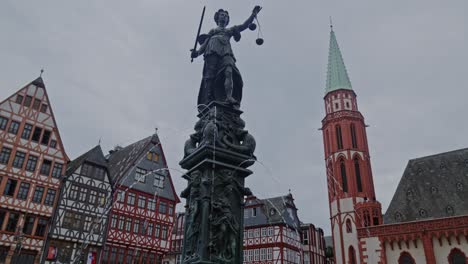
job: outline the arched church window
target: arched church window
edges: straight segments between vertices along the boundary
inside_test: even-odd
[[[351,136],[352,142],[352,146],[353,148],[357,148],[358,146],[357,141],[356,132],[355,125],[353,124],[350,125]]]
[[[339,150],[342,149],[343,149],[343,145],[342,136],[341,126],[338,125],[334,128],[336,129],[336,133],[337,147]]]
[[[402,252],[398,260],[398,264],[416,264],[414,258],[407,252]]]
[[[349,248],[349,263],[352,264],[356,264],[357,262],[356,257],[356,253],[353,247],[351,245]]]
[[[352,224],[350,219],[347,219],[346,222],[346,232],[348,233],[352,233]]]
[[[340,164],[341,175],[342,181],[342,189],[344,193],[348,192],[348,185],[347,180],[346,169],[345,164],[343,159],[341,159]]]
[[[359,159],[356,157],[354,160],[355,173],[356,179],[357,190],[358,192],[362,192],[363,191],[362,188],[361,175],[360,170]]]
[[[334,174],[333,166],[331,162],[330,162],[328,166],[329,172],[329,178],[332,190],[333,197],[337,196],[336,195],[336,180]]]
[[[453,248],[455,249],[452,249],[448,257],[449,263],[450,264],[465,264],[467,263],[466,259],[466,255],[460,250],[457,248]]]
[[[331,150],[331,147],[329,135],[329,130],[326,130],[326,146],[327,154],[330,154]]]

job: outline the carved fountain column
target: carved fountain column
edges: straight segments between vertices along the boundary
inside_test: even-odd
[[[184,232],[184,242],[182,260],[185,264],[199,263],[238,264],[243,262],[242,250],[243,238],[243,214],[244,196],[251,194],[250,190],[244,187],[245,178],[253,172],[247,169],[256,160],[253,154],[255,147],[255,140],[245,129],[245,123],[241,118],[242,111],[238,110],[227,104],[213,101],[198,114],[199,120],[195,126],[195,132],[185,144],[185,156],[179,165],[188,171],[183,177],[188,180],[188,186],[180,195],[186,199],[186,218]]]

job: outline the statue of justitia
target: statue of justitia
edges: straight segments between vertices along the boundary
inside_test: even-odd
[[[200,88],[198,98],[198,105],[199,109],[213,101],[223,102],[236,108],[239,108],[242,97],[242,93],[243,83],[241,75],[235,64],[236,60],[232,51],[230,41],[232,36],[234,40],[239,41],[241,37],[240,33],[249,27],[261,9],[261,6],[256,6],[247,20],[242,24],[231,27],[227,27],[229,20],[229,14],[226,10],[220,9],[215,13],[214,19],[217,25],[217,28],[210,30],[208,34],[201,35],[197,38],[201,45],[198,50],[191,50],[191,57],[195,58],[202,54],[204,55],[204,60],[203,77]]]

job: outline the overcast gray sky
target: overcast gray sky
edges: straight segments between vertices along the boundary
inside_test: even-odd
[[[247,185],[261,198],[287,194],[291,188],[302,221],[315,223],[329,233],[330,225],[322,140],[319,129],[324,113],[323,101],[329,40],[329,16],[333,17],[335,32],[362,112],[366,119],[376,192],[385,212],[408,160],[417,157],[467,147],[468,125],[465,121],[468,92],[468,29],[468,0],[319,1],[303,0],[285,1],[171,1],[167,0],[111,1],[82,0],[78,1],[32,1],[2,0],[0,4],[0,98],[5,98],[37,77],[41,68],[45,68],[44,79],[67,153],[72,159],[97,144],[100,137],[105,151],[117,144],[126,145],[152,134],[157,126],[170,168],[177,168],[183,152],[183,143],[192,131],[196,118],[196,102],[203,62],[201,57],[191,64],[188,51],[192,47],[203,5],[208,6],[202,32],[215,26],[212,18],[215,10],[222,8],[229,9],[232,24],[243,23],[256,3],[264,7],[259,16],[265,40],[263,47],[255,45],[256,32],[245,31],[239,43],[232,43],[245,84],[242,108],[248,129],[257,139],[256,155],[261,163],[252,167],[254,174],[248,178]],[[178,194],[186,184],[177,171],[171,171]]]

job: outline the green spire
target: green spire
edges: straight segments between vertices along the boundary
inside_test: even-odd
[[[352,90],[351,82],[348,76],[344,62],[338,45],[334,31],[331,25],[330,40],[329,48],[328,67],[327,72],[326,91],[324,92],[328,93],[335,90],[342,89],[347,89]]]

